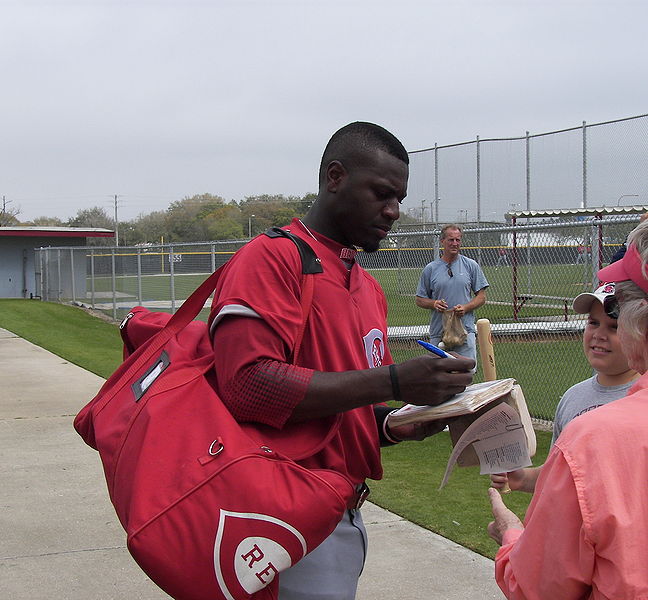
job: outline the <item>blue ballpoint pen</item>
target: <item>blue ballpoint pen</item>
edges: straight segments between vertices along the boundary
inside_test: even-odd
[[[450,358],[454,359],[457,357],[450,355],[440,348],[434,345],[427,342],[420,340],[416,342],[429,351],[442,358]]]

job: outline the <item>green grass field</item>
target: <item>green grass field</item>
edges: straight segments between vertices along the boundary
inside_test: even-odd
[[[0,299],[0,326],[39,346],[106,379],[118,367],[122,360],[122,343],[118,327],[114,324],[87,313],[83,310],[72,306],[34,300]]]
[[[452,449],[448,433],[443,432],[422,442],[404,443],[381,450],[385,477],[380,481],[371,483],[371,501],[405,518],[492,559],[498,547],[486,534],[486,526],[492,518],[487,493],[490,477],[480,475],[477,467],[455,468],[446,486],[439,490],[448,458]],[[522,517],[526,512],[531,496],[524,493],[511,493],[504,496],[507,506]],[[538,447],[534,461],[535,466],[542,464],[546,458],[551,440],[550,432],[537,432]]]
[[[581,292],[591,290],[591,280],[586,277],[582,265],[533,265],[530,269],[521,266],[518,272],[518,294],[553,296],[559,298],[572,298]],[[388,325],[393,326],[422,324],[426,322],[426,312],[414,305],[414,297],[421,269],[379,269],[370,271],[382,286],[387,296],[389,308]],[[512,272],[510,267],[484,267],[484,272],[490,284],[487,305],[480,309],[479,316],[490,319],[493,324],[513,320],[513,309]],[[152,275],[143,275],[141,279],[142,301],[171,301],[170,278],[168,274]],[[184,300],[209,274],[176,274],[173,286],[176,300]],[[552,305],[545,307],[522,307],[518,320],[540,316],[563,315],[564,309],[554,307],[564,303],[555,300],[539,299],[534,303]],[[116,276],[115,283],[118,294],[137,302],[139,292],[137,276]],[[105,295],[112,291],[112,277],[95,277],[94,289],[96,294],[102,294],[101,302],[111,299]],[[91,283],[88,279],[87,288],[90,297]]]

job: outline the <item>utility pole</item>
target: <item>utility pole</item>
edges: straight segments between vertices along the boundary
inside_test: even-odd
[[[114,194],[114,213],[115,235],[115,242],[116,246],[119,246],[119,241],[118,218],[118,204],[117,206],[118,195]]]

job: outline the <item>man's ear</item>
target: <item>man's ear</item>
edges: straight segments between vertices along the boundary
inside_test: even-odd
[[[326,170],[326,180],[327,192],[336,193],[341,183],[347,175],[346,169],[340,161],[334,160],[329,163]]]

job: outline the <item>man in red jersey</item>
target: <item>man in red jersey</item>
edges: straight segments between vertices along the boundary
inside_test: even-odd
[[[334,469],[348,478],[360,489],[366,478],[381,479],[380,445],[424,437],[440,431],[444,424],[423,430],[410,426],[390,429],[387,402],[394,399],[415,404],[438,405],[471,384],[474,361],[467,359],[440,359],[428,354],[394,365],[387,345],[387,302],[378,282],[355,262],[357,248],[374,253],[399,217],[399,206],[406,195],[409,157],[403,146],[392,134],[375,124],[359,122],[347,125],[335,133],[327,145],[320,165],[318,197],[303,220],[296,219],[286,228],[312,246],[324,269],[316,275],[313,299],[297,361],[291,357],[301,323],[301,265],[298,252],[291,240],[257,237],[231,259],[215,293],[213,328],[218,392],[237,420],[282,432],[282,437],[298,444],[327,435],[327,444],[297,462],[306,467]],[[366,552],[366,535],[359,510],[349,510],[329,538],[301,561],[280,574],[280,600],[312,599],[353,600]]]

